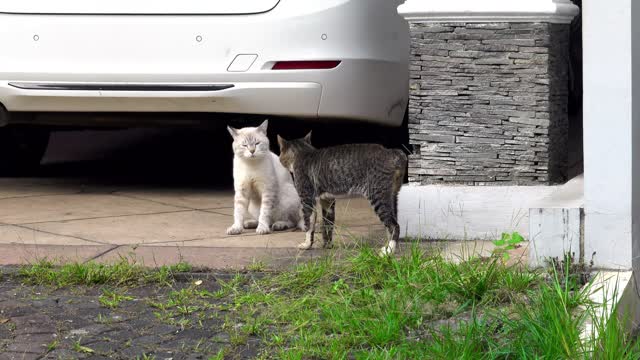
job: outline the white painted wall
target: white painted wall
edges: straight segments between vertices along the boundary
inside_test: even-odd
[[[632,75],[633,88],[632,93],[632,104],[633,108],[632,123],[632,143],[637,144],[633,146],[632,155],[632,174],[633,178],[632,185],[632,232],[633,240],[632,245],[633,251],[632,255],[634,274],[636,277],[636,284],[640,284],[637,280],[640,280],[640,142],[640,39],[640,1],[636,0],[632,5],[632,62],[633,66]],[[640,319],[640,311],[636,317],[636,324]]]
[[[402,237],[416,237],[428,239],[461,240],[496,240],[502,232],[517,231],[528,239],[529,233],[529,209],[538,206],[539,202],[560,188],[556,186],[462,186],[428,185],[426,186],[406,186],[400,191],[398,216]]]
[[[548,258],[561,257],[568,252],[574,254],[576,259],[580,259],[582,255],[580,243],[581,239],[581,210],[584,206],[584,176],[579,176],[560,186],[558,190],[536,204],[529,210],[529,265],[536,267],[548,265]],[[591,261],[590,253],[585,260]]]
[[[548,266],[548,260],[555,257],[562,258],[562,255],[568,253],[575,255],[575,259],[581,259],[580,246],[580,234],[581,208],[566,208],[531,208],[529,214],[529,265],[535,267],[541,267]],[[584,259],[590,262],[590,256]]]
[[[632,261],[632,111],[631,0],[584,0],[583,5],[584,131],[585,183],[585,254],[587,258],[595,251],[595,264],[601,267],[630,269]]]

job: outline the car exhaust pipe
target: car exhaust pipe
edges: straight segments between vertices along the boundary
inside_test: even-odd
[[[0,102],[0,127],[4,127],[8,125],[9,123],[9,114],[5,107]]]

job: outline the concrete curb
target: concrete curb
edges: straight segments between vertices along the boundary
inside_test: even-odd
[[[625,327],[625,332],[630,334],[636,331],[640,322],[640,299],[636,282],[632,271],[604,271],[597,274],[591,283],[585,286],[590,286],[595,290],[589,297],[590,301],[596,304],[601,304],[600,308],[588,317],[583,326],[580,339],[587,340],[593,337],[599,338],[598,327],[594,324],[605,323],[613,316],[617,316],[620,321]]]

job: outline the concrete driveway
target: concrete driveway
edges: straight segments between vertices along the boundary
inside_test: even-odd
[[[254,261],[287,262],[299,256],[313,256],[323,250],[299,252],[295,246],[304,239],[304,233],[289,231],[260,236],[249,230],[238,236],[227,236],[225,230],[232,222],[233,191],[211,190],[197,188],[127,187],[93,184],[89,181],[77,179],[0,179],[0,264],[16,264],[30,262],[42,258],[82,261],[91,260],[107,261],[123,256],[132,256],[148,265],[160,265],[184,260],[192,264],[215,268],[241,267]],[[365,238],[382,243],[385,231],[367,202],[361,199],[341,200],[337,207],[337,246],[341,247]]]

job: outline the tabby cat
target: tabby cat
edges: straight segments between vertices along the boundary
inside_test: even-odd
[[[294,140],[286,140],[278,135],[280,151],[280,161],[293,175],[296,188],[302,202],[304,226],[307,233],[305,241],[299,245],[300,249],[309,249],[313,247],[316,215],[316,200],[320,201],[323,217],[323,240],[325,248],[331,247],[335,214],[335,197],[345,195],[360,195],[367,198],[389,233],[389,243],[381,249],[383,255],[394,253],[398,241],[400,228],[397,219],[397,199],[407,167],[407,157],[403,151],[396,149],[388,149],[376,144],[353,144],[317,149],[311,145],[311,132],[303,138]]]

